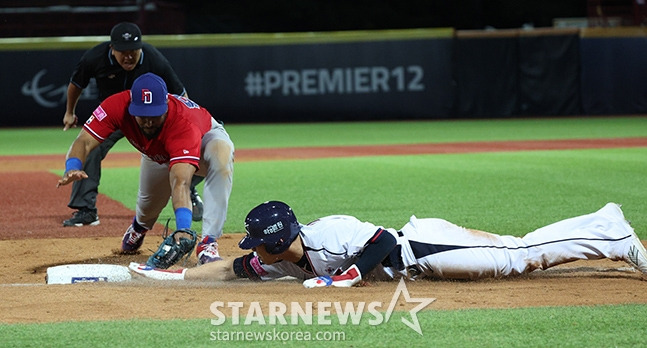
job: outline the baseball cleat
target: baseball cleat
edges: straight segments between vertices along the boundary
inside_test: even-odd
[[[632,243],[629,248],[626,256],[625,260],[635,268],[642,272],[645,275],[647,275],[647,251],[640,240],[632,230]]]
[[[151,279],[160,280],[183,280],[186,269],[168,270],[164,269],[160,269],[149,266],[145,264],[140,264],[135,262],[131,262],[129,266],[130,270],[138,274],[146,277]]]
[[[141,246],[144,240],[146,234],[146,230],[142,233],[137,232],[134,228],[132,224],[131,224],[125,233],[122,239],[122,244],[121,249],[123,253],[135,253]]]
[[[99,225],[100,223],[96,210],[94,210],[83,208],[73,213],[73,216],[69,219],[63,221],[63,226],[68,227],[80,227],[85,225],[94,226]]]
[[[210,236],[205,236],[198,244],[196,248],[196,253],[198,261],[198,265],[200,265],[217,261],[222,260],[219,254],[218,249],[218,245],[214,237]]]
[[[608,207],[613,208],[616,217],[618,217],[622,223],[624,230],[630,234],[631,243],[624,257],[624,260],[636,269],[640,271],[643,275],[647,275],[647,251],[631,226],[630,222],[626,220],[619,204],[612,203],[608,203],[603,209]]]

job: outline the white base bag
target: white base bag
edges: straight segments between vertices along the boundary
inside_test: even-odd
[[[46,284],[69,284],[95,282],[121,282],[131,280],[131,274],[126,266],[103,264],[70,264],[50,267],[47,270]]]

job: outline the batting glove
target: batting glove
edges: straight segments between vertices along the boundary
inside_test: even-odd
[[[340,275],[336,276],[320,276],[313,278],[305,280],[303,284],[305,288],[324,287],[334,286],[337,287],[351,287],[356,284],[362,279],[361,274],[359,270],[355,264],[354,264]]]

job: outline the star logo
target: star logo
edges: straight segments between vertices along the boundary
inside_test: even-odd
[[[436,298],[411,298],[405,283],[404,278],[401,278],[399,283],[395,291],[392,299],[386,312],[385,322],[388,322],[400,296],[402,294],[406,303],[420,303],[418,305],[409,311],[412,320],[412,322],[402,316],[401,321],[410,328],[415,331],[420,335],[423,335],[420,326],[417,316],[417,312],[423,309],[436,300]]]

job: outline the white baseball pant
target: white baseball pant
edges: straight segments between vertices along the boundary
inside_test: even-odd
[[[522,237],[502,236],[486,232],[470,230],[441,219],[417,219],[414,215],[401,231],[404,236],[399,238],[398,244],[402,244],[402,259],[406,266],[415,265],[426,277],[454,279],[475,279],[487,277],[501,277],[525,273],[538,269],[543,269],[576,260],[590,260],[606,258],[623,261],[632,242],[633,230],[626,220],[618,205],[610,202],[597,212],[560,221],[538,229]],[[407,238],[408,243],[402,241]]]

